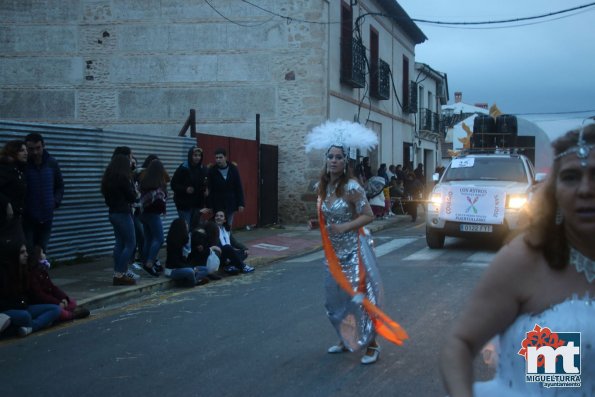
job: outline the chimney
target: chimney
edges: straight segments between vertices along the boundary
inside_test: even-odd
[[[455,103],[463,102],[462,101],[462,92],[455,92],[454,95],[455,99]]]

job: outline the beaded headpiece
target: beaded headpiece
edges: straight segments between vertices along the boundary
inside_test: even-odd
[[[574,153],[580,161],[580,164],[583,168],[587,166],[587,160],[589,156],[591,149],[595,148],[595,144],[588,144],[584,138],[584,134],[585,126],[592,123],[586,120],[585,121],[580,129],[578,139],[576,145],[569,148],[563,152],[555,156],[553,160],[557,160],[564,156],[569,155]]]
[[[357,149],[361,151],[366,151],[375,147],[378,143],[378,138],[375,132],[368,128],[358,123],[338,119],[334,121],[328,121],[316,127],[306,136],[305,149],[306,153],[312,150],[324,150],[328,151],[331,147],[337,147],[341,148],[346,156],[350,154],[354,158],[353,152]]]

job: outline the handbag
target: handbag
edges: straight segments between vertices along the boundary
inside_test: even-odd
[[[220,264],[220,260],[216,253],[212,250],[210,250],[210,253],[207,259],[206,265],[208,274],[211,274],[215,272],[219,269]]]

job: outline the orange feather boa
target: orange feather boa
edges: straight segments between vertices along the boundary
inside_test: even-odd
[[[402,327],[383,312],[365,296],[362,305],[372,320],[377,333],[389,341],[398,345],[402,345],[404,340],[408,339],[408,335]],[[318,207],[318,215],[324,252],[328,263],[330,273],[340,287],[352,297],[357,293],[363,292],[361,281],[358,291],[354,291],[349,281],[342,271],[338,258],[332,246],[325,223],[325,219],[321,209],[321,201],[319,198]],[[361,274],[360,280],[364,280],[365,276],[365,272],[358,246],[358,255]],[[359,233],[363,234],[363,229],[360,228]]]

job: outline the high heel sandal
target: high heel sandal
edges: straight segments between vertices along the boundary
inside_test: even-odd
[[[372,355],[368,355],[366,350],[366,354],[361,358],[360,362],[365,365],[371,364],[376,362],[378,360],[380,352],[380,346],[376,345],[378,346],[368,346],[367,349],[372,350],[374,350],[373,351]]]

